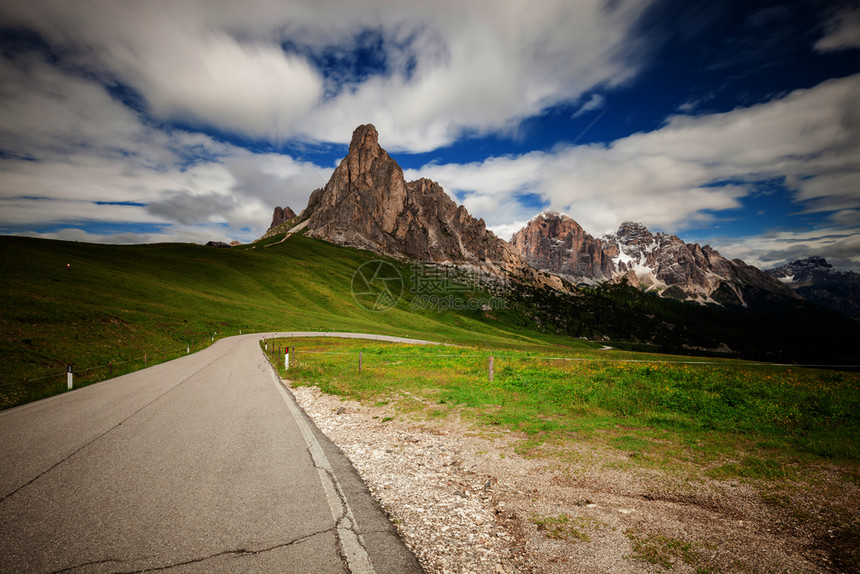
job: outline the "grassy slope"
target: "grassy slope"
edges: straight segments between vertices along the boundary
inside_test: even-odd
[[[481,311],[445,312],[411,310],[408,285],[398,306],[383,313],[368,312],[356,304],[351,293],[351,280],[358,266],[379,256],[297,236],[279,244],[281,235],[251,247],[220,249],[187,244],[111,246],[0,236],[0,361],[4,365],[0,386],[19,385],[21,381],[64,371],[66,363],[73,362],[77,371],[114,361],[129,361],[167,349],[176,351],[208,342],[215,331],[221,335],[270,330],[363,331],[488,346],[561,344],[580,347],[587,344],[574,340],[542,335],[517,326],[503,310],[489,320]],[[405,282],[410,270],[399,264]]]
[[[678,443],[700,446],[707,433],[720,437],[710,445],[716,452],[743,438],[775,441],[783,451],[812,454],[838,460],[860,459],[860,374],[726,361],[717,359],[707,361],[662,355],[586,350],[562,353],[537,350],[481,350],[467,347],[449,348],[389,344],[369,341],[289,338],[273,340],[273,346],[296,346],[289,376],[294,381],[318,386],[324,391],[366,401],[386,400],[410,406],[420,397],[421,408],[435,415],[444,415],[456,407],[489,427],[499,425],[545,440],[600,430],[645,429],[662,437],[664,432],[672,434]],[[488,358],[494,358],[494,378],[488,379]],[[361,374],[357,369],[359,351],[363,351]],[[278,367],[286,377],[279,360]]]
[[[296,346],[287,374],[280,359],[272,361],[296,385],[316,385],[323,391],[386,409],[379,424],[402,418],[412,429],[448,419],[468,421],[470,434],[503,438],[501,444],[512,441],[520,455],[545,458],[560,487],[583,485],[586,493],[613,492],[613,477],[621,474],[660,501],[684,502],[675,506],[676,518],[692,529],[680,536],[670,520],[641,530],[637,527],[626,530],[635,557],[670,569],[681,560],[701,572],[751,571],[741,561],[750,538],[730,536],[719,541],[721,552],[718,559],[708,538],[696,538],[696,515],[686,504],[701,505],[731,522],[739,516],[785,540],[794,550],[815,557],[825,553],[836,572],[860,571],[860,519],[857,515],[860,460],[860,374],[737,362],[595,350],[563,352],[431,347],[320,338],[274,340],[273,346]],[[532,515],[538,530],[552,530],[562,539],[576,536],[576,530],[561,531],[569,515]],[[534,507],[562,509],[557,496],[545,503],[535,489]],[[488,358],[494,356],[494,380],[488,377]],[[578,512],[569,497],[566,512]],[[591,472],[608,479],[602,487]],[[362,351],[362,370],[358,370],[358,351]],[[758,504],[764,513],[749,512]]]

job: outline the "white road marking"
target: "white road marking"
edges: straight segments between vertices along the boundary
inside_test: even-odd
[[[265,362],[269,369],[273,382],[294,418],[308,447],[309,452],[316,467],[334,520],[336,522],[341,553],[347,562],[348,571],[352,574],[375,574],[375,571],[359,535],[354,530],[356,523],[352,510],[322,448],[300,412],[296,403],[281,383],[277,374],[265,358]]]

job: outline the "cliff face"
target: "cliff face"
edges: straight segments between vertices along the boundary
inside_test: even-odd
[[[514,236],[512,243],[534,268],[561,275],[576,283],[593,283],[627,280],[631,285],[666,296],[708,303],[746,305],[748,294],[761,291],[775,293],[784,297],[797,298],[794,293],[756,268],[747,265],[740,260],[730,261],[708,246],[686,243],[676,236],[662,233],[652,234],[643,224],[632,222],[623,223],[616,232],[595,238],[586,233],[572,218],[555,213],[544,213],[535,218]]]
[[[297,221],[297,216],[289,206],[282,207],[274,207],[272,222],[265,234],[258,239],[258,241],[264,239],[280,234],[288,232]]]
[[[607,254],[601,241],[586,233],[580,225],[570,217],[556,213],[543,213],[533,219],[512,237],[511,245],[517,249],[531,266],[540,270],[548,270],[563,276],[575,282],[597,282],[611,278],[615,274],[616,268],[612,260]]]
[[[530,274],[532,270],[515,249],[486,229],[484,221],[471,216],[463,206],[458,206],[437,183],[427,179],[406,182],[401,168],[378,143],[378,133],[373,125],[361,125],[354,131],[348,153],[335,170],[326,186],[313,192],[300,219],[307,219],[307,235],[340,244],[427,261],[471,265],[492,273]]]
[[[289,206],[282,207],[275,207],[274,210],[272,222],[268,229],[270,230],[276,227],[297,217],[297,216]]]
[[[611,256],[617,267],[617,275],[624,275],[633,284],[647,290],[652,289],[674,297],[712,303],[743,305],[747,303],[747,294],[756,291],[771,292],[787,298],[796,298],[795,294],[770,278],[762,271],[739,260],[729,260],[707,245],[703,247],[695,243],[687,244],[677,236],[661,233],[652,234],[643,224],[628,222],[622,224],[616,232],[602,237],[607,253]]]

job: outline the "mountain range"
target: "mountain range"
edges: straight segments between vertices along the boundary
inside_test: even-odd
[[[585,232],[579,224],[568,216],[552,212],[546,212],[537,216],[514,235],[511,242],[523,255],[528,263],[537,269],[557,274],[574,283],[594,285],[600,283],[626,281],[631,285],[662,296],[713,304],[746,306],[750,295],[764,291],[788,298],[799,298],[791,289],[758,269],[738,260],[728,260],[710,247],[686,243],[676,236],[663,233],[652,234],[643,224],[632,222],[623,223],[616,232],[595,238]]]
[[[837,271],[822,257],[810,257],[805,259],[796,260],[783,266],[764,271],[768,274],[794,290],[806,300],[832,309],[856,318],[860,318],[860,274],[852,272]]]
[[[290,208],[276,208],[268,234],[303,228],[305,235],[337,244],[374,251],[390,256],[451,265],[570,292],[578,285],[626,284],[662,297],[714,305],[743,307],[767,297],[790,301],[806,298],[820,304],[827,298],[799,273],[766,273],[738,259],[729,260],[707,245],[689,244],[674,235],[650,232],[642,223],[624,222],[616,232],[597,237],[590,236],[574,219],[562,214],[547,211],[533,218],[507,242],[488,230],[484,221],[471,216],[464,206],[457,204],[438,183],[425,178],[407,182],[399,165],[379,144],[377,128],[369,124],[356,127],[348,151],[325,186],[312,192],[307,206],[297,218]],[[850,313],[858,307],[857,280],[842,294],[855,302],[839,304],[838,310]],[[845,278],[832,269],[825,274],[828,286]]]

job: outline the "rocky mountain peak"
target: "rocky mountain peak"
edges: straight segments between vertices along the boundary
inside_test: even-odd
[[[426,179],[406,182],[401,168],[378,143],[378,132],[372,124],[364,124],[354,130],[348,153],[334,171],[326,186],[313,192],[300,218],[307,220],[307,235],[343,245],[361,248],[396,256],[401,256],[427,261],[471,265],[492,273],[500,274],[504,271],[520,274],[530,274],[534,272],[514,249],[486,229],[484,221],[471,216],[463,206],[458,206],[436,182]]]
[[[368,150],[375,150],[379,147],[378,138],[378,132],[374,125],[370,124],[364,124],[359,126],[354,130],[349,148],[349,153],[355,153],[359,150],[363,149]]]
[[[802,283],[810,281],[816,278],[827,276],[838,275],[841,273],[833,268],[831,264],[827,262],[825,258],[818,256],[813,256],[803,259],[795,260],[783,266],[768,270],[767,273],[785,283],[795,287]]]
[[[275,206],[273,213],[272,221],[266,233],[257,240],[266,239],[282,233],[286,233],[297,221],[297,216],[293,210],[288,206],[281,207]]]
[[[281,207],[276,206],[274,209],[272,222],[268,229],[270,230],[276,227],[297,217],[297,216],[289,206]]]
[[[568,216],[554,212],[544,212],[533,219],[512,237],[511,245],[520,252],[528,263],[536,269],[554,272],[574,282],[594,283],[598,280],[610,277],[615,270],[611,260],[603,251],[601,242],[590,235],[574,220]]]
[[[831,269],[833,268],[831,264],[827,262],[825,258],[818,256],[811,256],[804,259],[796,260],[789,264],[790,267],[812,269],[818,268],[825,269]]]
[[[797,292],[800,296],[807,300],[843,313],[856,318],[860,318],[860,274],[849,271],[840,271],[836,269],[822,257],[814,256],[794,261],[781,267],[767,270],[766,273]]]
[[[757,269],[746,265],[740,261],[730,261],[708,246],[702,247],[697,244],[687,244],[677,237],[663,233],[652,234],[645,225],[635,222],[623,222],[616,232],[605,235],[598,239],[592,238],[571,218],[554,214],[543,214],[535,218],[514,236],[512,243],[525,257],[528,262],[540,269],[560,274],[581,283],[593,283],[627,280],[631,285],[666,296],[694,300],[704,303],[727,303],[744,305],[746,294],[750,288],[761,289],[792,297],[792,292]]]
[[[636,222],[623,222],[614,235],[617,241],[627,244],[644,244],[651,243],[654,237],[644,224]]]

